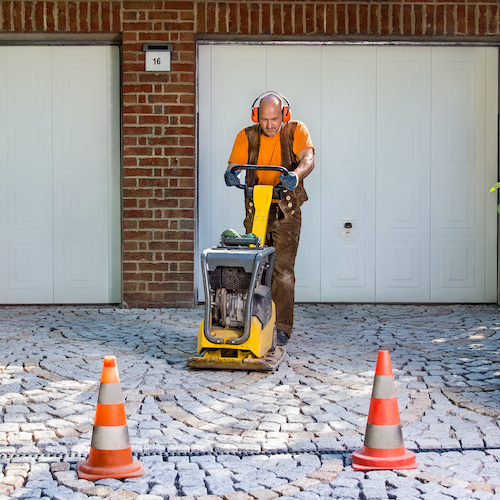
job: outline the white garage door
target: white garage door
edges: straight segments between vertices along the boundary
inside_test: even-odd
[[[120,157],[119,52],[117,47],[45,47],[0,47],[0,303],[111,303],[120,301]]]
[[[310,200],[303,207],[304,222],[296,269],[296,301],[387,302],[496,302],[496,214],[494,197],[486,195],[497,177],[498,49],[479,47],[410,47],[279,45],[200,45],[199,50],[199,249],[216,244],[221,232],[229,226],[241,231],[244,213],[241,190],[226,188],[222,177],[236,132],[250,123],[250,107],[255,97],[265,90],[279,90],[292,102],[292,117],[306,122],[316,147],[316,169],[305,181]]]

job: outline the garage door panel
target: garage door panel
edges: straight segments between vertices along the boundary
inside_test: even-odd
[[[107,158],[107,141],[102,139],[107,137],[107,95],[102,91],[106,86],[107,74],[106,59],[101,57],[99,53],[103,49],[97,47],[72,48],[71,52],[63,48],[56,48],[54,55],[54,90],[55,120],[65,123],[64,127],[57,127],[55,138],[60,146],[56,151],[60,157],[60,163],[59,167],[65,170],[86,170],[89,175],[103,177],[106,173],[105,162]]]
[[[250,47],[233,47],[227,46],[213,54],[212,88],[215,102],[219,103],[224,102],[225,106],[214,106],[209,117],[211,130],[212,152],[211,165],[206,165],[207,173],[211,172],[210,184],[212,191],[208,194],[212,200],[223,200],[223,203],[214,203],[212,212],[215,216],[212,221],[207,221],[205,213],[204,221],[210,224],[211,230],[207,240],[200,243],[202,249],[218,243],[221,232],[230,227],[244,233],[243,221],[245,216],[243,191],[235,188],[229,188],[225,185],[223,177],[236,135],[241,129],[250,124],[251,106],[255,97],[266,90],[266,50],[264,46],[252,51]],[[245,175],[241,174],[242,183]],[[249,67],[251,75],[249,78]]]
[[[429,300],[429,252],[424,250],[429,247],[430,193],[430,138],[429,127],[431,103],[431,71],[430,48],[397,48],[393,50],[381,47],[377,49],[377,206],[377,232],[376,301],[401,302],[417,301],[424,302]]]
[[[364,245],[352,245],[346,242],[342,239],[337,239],[332,242],[333,249],[332,254],[337,255],[337,265],[332,266],[331,282],[331,286],[357,286],[362,287],[366,285],[364,269]]]
[[[98,47],[90,48],[86,47],[67,50],[63,48],[54,48],[53,76],[54,136],[54,141],[58,146],[54,151],[54,168],[57,173],[70,179],[76,170],[85,174],[87,180],[107,184],[107,161],[108,141],[107,137],[108,119],[107,92],[103,92],[107,87],[107,64]]]
[[[391,152],[387,168],[400,169],[414,169],[419,167],[419,155],[422,138],[419,129],[415,130],[414,124],[409,124],[408,121],[398,121],[394,119],[391,129],[390,135],[392,135],[391,144]]]
[[[53,298],[52,275],[46,271],[51,268],[52,248],[48,245],[43,237],[39,238],[23,235],[18,239],[14,236],[9,239],[8,244],[4,246],[5,251],[0,252],[1,261],[8,263],[8,268],[3,276],[8,276],[7,280],[2,280],[2,290],[1,299],[3,303],[11,304],[20,303],[52,303]]]
[[[461,182],[454,180],[442,187],[442,193],[440,197],[441,229],[474,229],[475,224],[476,190],[476,183],[472,180],[465,180]]]
[[[486,142],[486,104],[491,98],[486,94],[487,88],[486,76],[488,69],[486,65],[488,49],[464,48],[458,51],[443,47],[433,49],[433,103],[432,126],[434,138],[431,160],[432,164],[432,198],[435,208],[431,224],[431,253],[437,256],[432,261],[431,299],[437,301],[452,300],[456,301],[487,302],[497,300],[491,286],[486,285],[486,270],[489,263],[485,262],[485,255],[493,253],[487,249],[496,246],[495,231],[485,229],[485,194],[489,188],[485,182],[487,168],[486,159],[490,146]]]
[[[469,123],[471,119],[476,114],[460,113],[448,108],[445,113],[449,116],[443,125],[447,128],[441,132],[442,145],[441,166],[442,170],[456,171],[458,170],[469,171],[473,173],[477,166],[478,155],[480,156],[481,152],[478,148],[476,142],[477,134],[482,135],[481,131],[477,129],[476,125]]]
[[[86,234],[76,230],[70,237],[64,240],[64,258],[62,270],[65,293],[69,290],[74,289],[78,289],[79,296],[85,297],[88,302],[94,295],[94,289],[100,286],[103,269],[100,263],[99,255],[103,250],[103,244],[100,235]]]
[[[44,255],[43,248],[43,240],[30,239],[26,238],[19,241],[9,241],[9,253],[9,288],[13,290],[20,289],[42,290],[47,287],[44,279],[43,266]],[[51,298],[51,289],[49,297]]]
[[[292,117],[305,123],[311,134],[313,142],[318,138],[321,130],[320,123],[322,106],[321,99],[321,91],[322,85],[320,75],[322,70],[321,65],[321,54],[317,47],[311,46],[296,46],[293,51],[283,52],[282,47],[274,46],[267,46],[267,75],[266,90],[277,90],[290,100],[291,105]],[[315,181],[313,176],[307,182],[307,186],[312,189],[311,182]],[[307,98],[304,98],[304,89],[307,89]],[[299,79],[295,77],[301,75]]]
[[[386,200],[379,200],[378,209],[379,217],[384,221],[384,225],[387,230],[400,230],[406,228],[420,230],[428,230],[428,220],[422,221],[421,200],[428,186],[422,186],[418,180],[413,180],[406,179],[391,182],[390,186],[386,188],[385,192]]]
[[[444,135],[444,144],[447,150],[445,155],[446,167],[450,169],[466,169],[473,170],[475,167],[474,158],[475,160],[475,145],[474,143],[475,131],[468,126],[464,124],[464,117],[459,116],[455,113],[451,113],[454,117],[449,125],[449,127]]]
[[[485,131],[485,95],[486,87],[485,76],[486,66],[485,49],[477,50],[465,48],[461,52],[462,59],[457,58],[457,52],[444,48],[435,48],[433,52],[433,93],[435,97],[433,111],[433,129],[435,136],[435,140],[432,153],[433,171],[437,176],[443,171],[467,169],[473,171],[477,169],[483,172],[485,149],[484,145]],[[472,61],[463,60],[470,57]]]
[[[7,164],[9,170],[37,172],[44,172],[48,164],[42,160],[48,151],[46,141],[50,139],[50,120],[44,118],[51,104],[46,94],[50,79],[50,75],[46,65],[50,63],[50,51],[43,51],[39,59],[31,56],[28,49],[19,47],[8,55],[6,53],[7,49],[3,48],[7,83],[5,91],[7,92],[7,113],[12,118],[7,129]]]
[[[3,48],[0,54],[5,77],[5,106],[0,112],[5,111],[5,134],[0,134],[7,140],[0,146],[4,153],[0,162],[4,167],[2,178],[3,192],[1,196],[5,201],[5,226],[2,232],[8,245],[8,251],[3,254],[1,267],[7,266],[9,279],[4,281],[4,286],[0,285],[0,303],[13,303],[34,300],[42,303],[51,301],[53,292],[52,231],[52,208],[50,200],[52,193],[52,178],[50,153],[51,133],[50,110],[52,101],[47,96],[50,84],[50,50],[42,49],[36,57],[28,48],[16,47],[14,51]]]
[[[375,117],[375,110],[373,96],[376,87],[373,74],[374,68],[363,57],[370,59],[372,51],[364,48],[364,57],[361,51],[357,51],[353,56],[353,61],[345,60],[347,55],[341,51],[333,51],[323,48],[323,70],[324,76],[322,113],[322,147],[320,153],[331,162],[331,168],[337,171],[343,169],[371,169],[369,165],[374,165],[372,153],[374,149],[373,121]]]
[[[374,292],[374,283],[366,278],[370,276],[369,270],[365,267],[374,265],[373,255],[371,251],[372,242],[355,235],[354,230],[352,240],[343,230],[337,237],[326,240],[325,245],[330,263],[327,273],[323,273],[324,281],[328,280],[329,300],[339,302],[373,301]]]
[[[51,302],[53,293],[52,228],[51,200],[52,195],[50,95],[50,75],[51,53],[49,48],[40,48],[36,54],[28,47],[0,47],[0,235],[0,275],[7,278],[0,281],[0,303]]]
[[[338,182],[337,186],[332,190],[331,201],[332,212],[330,218],[326,218],[324,222],[325,226],[333,230],[343,228],[345,222],[350,222],[354,225],[356,229],[367,229],[368,223],[367,199],[364,195],[369,188],[368,182],[364,181],[358,181],[358,179],[350,177],[346,175],[339,175],[337,178]]]
[[[13,231],[16,230],[44,230],[44,223],[50,216],[50,208],[45,201],[46,197],[37,181],[11,181],[8,185],[8,219],[9,223],[8,228]]]
[[[225,186],[223,177],[234,142],[236,134],[243,128],[251,124],[250,118],[253,99],[266,90],[266,47],[220,46],[215,51],[211,45],[202,45],[198,47],[199,70],[203,83],[200,87],[199,102],[199,142],[200,146],[198,179],[199,191],[199,251],[217,244],[223,231],[228,228],[232,228],[239,232],[244,232],[243,220],[245,216],[243,190]],[[197,257],[195,264],[199,299],[204,301],[202,278],[200,271],[200,261]],[[244,183],[244,172],[239,176]]]
[[[477,52],[472,49],[464,48],[459,57],[457,52],[446,49],[439,48],[433,52],[436,59],[443,61],[440,65],[442,73],[442,80],[444,85],[448,90],[442,101],[444,105],[458,106],[461,108],[467,108],[472,112],[476,105],[476,80],[475,75],[478,69],[484,69],[484,55],[479,51]],[[474,60],[464,60],[462,56],[468,53]]]
[[[53,53],[53,99],[54,149],[54,260],[59,263],[54,272],[55,300],[78,303],[109,302],[109,274],[103,271],[108,269],[110,258],[108,235],[109,230],[108,169],[108,152],[109,147],[107,90],[108,84],[108,62],[103,47],[79,47],[75,48],[55,47]]]
[[[322,275],[330,279],[321,279],[321,300],[328,301],[374,300],[375,212],[375,124],[376,113],[375,102],[375,47],[322,47],[322,116],[321,143],[317,148],[321,161],[321,209],[322,243],[321,265]],[[345,224],[353,226],[346,229]]]
[[[377,55],[377,175],[384,174],[389,170],[414,169],[421,171],[425,161],[428,161],[430,144],[428,127],[430,115],[430,48],[400,48],[377,48]]]
[[[105,185],[93,186],[88,179],[83,178],[79,181],[75,180],[62,181],[62,205],[64,208],[61,219],[63,230],[86,229],[92,229],[101,234],[102,238],[106,233],[105,228],[100,228],[100,220],[106,212],[106,207],[101,207],[101,212],[95,209],[100,200],[106,200],[107,189]]]
[[[392,288],[405,289],[401,298],[401,302],[418,300],[419,291],[418,290],[422,285],[422,275],[425,280],[426,273],[422,273],[421,267],[420,263],[427,261],[421,257],[421,245],[419,240],[411,238],[401,239],[389,239],[386,243],[386,249],[383,255],[379,255],[380,267],[380,273],[377,277],[377,282],[382,289],[387,288]],[[407,289],[414,289],[409,291]]]
[[[466,293],[461,289],[466,288],[471,288],[475,286],[475,243],[473,239],[450,239],[443,239],[440,243],[440,253],[441,271],[439,277],[441,288],[446,289],[453,288],[458,290],[452,293],[454,297],[466,297]]]
[[[372,68],[370,62],[358,57],[351,62],[342,58],[342,54],[333,55],[334,61],[331,60],[332,55],[328,54],[328,49],[324,48],[324,58],[328,58],[337,68],[335,72],[335,89],[342,89],[342,99],[336,99],[333,93],[331,97],[335,102],[335,112],[342,115],[356,117],[363,116],[365,107],[368,103],[366,92],[366,79],[371,72]],[[327,87],[326,92],[330,91]]]
[[[316,144],[320,131],[321,103],[321,79],[317,77],[321,72],[321,54],[317,47],[311,46],[296,46],[293,51],[284,52],[280,46],[268,46],[266,55],[267,61],[267,90],[276,90],[283,94],[291,102],[292,119],[297,119],[305,123],[309,130],[314,144]],[[297,301],[320,301],[320,247],[317,236],[321,229],[320,220],[317,216],[320,209],[320,186],[319,177],[314,173],[305,180],[305,186],[309,199],[302,209],[302,218],[301,239],[297,255],[295,271],[296,279],[296,289],[295,296]],[[304,98],[304,89],[307,89],[307,99]],[[301,75],[300,79],[294,76]]]

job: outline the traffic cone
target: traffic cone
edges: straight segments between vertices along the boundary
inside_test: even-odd
[[[93,481],[105,478],[124,478],[140,476],[144,474],[144,469],[140,461],[133,459],[127,425],[122,392],[115,356],[105,356],[102,373],[94,424],[90,451],[88,460],[77,463],[77,472],[79,478]]]
[[[396,396],[392,369],[389,351],[379,351],[371,400],[366,428],[363,448],[356,451],[352,454],[352,465],[354,469],[363,471],[376,470],[413,469],[417,467],[414,452],[405,450]]]

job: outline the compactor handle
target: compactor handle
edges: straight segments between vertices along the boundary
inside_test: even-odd
[[[233,174],[237,171],[244,170],[261,170],[278,171],[282,173],[288,174],[288,170],[284,167],[281,166],[267,165],[240,164],[242,165],[234,165],[230,170]],[[235,186],[241,189],[246,189],[248,185],[239,183],[241,184]]]

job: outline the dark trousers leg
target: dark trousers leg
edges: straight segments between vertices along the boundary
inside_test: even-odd
[[[301,226],[301,215],[300,211],[281,219],[269,220],[267,239],[267,244],[275,247],[276,251],[276,256],[274,266],[272,289],[272,297],[276,307],[276,328],[282,330],[290,337],[293,326],[295,291],[295,280],[294,267],[299,243]]]
[[[275,247],[276,251],[272,285],[272,297],[276,307],[276,327],[290,336],[293,326],[295,290],[295,281],[294,266],[300,238],[301,222],[301,213],[300,208],[286,217],[278,210],[283,218],[277,218],[275,210],[271,212],[267,230],[266,245]],[[247,233],[251,232],[253,216],[248,214],[244,222]]]

